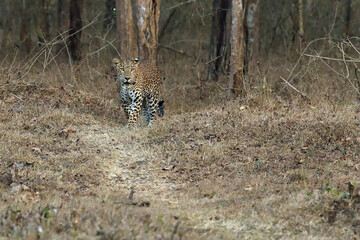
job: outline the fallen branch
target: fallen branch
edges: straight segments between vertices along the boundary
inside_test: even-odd
[[[301,95],[301,97],[306,98],[308,98],[305,96],[307,95],[303,93],[297,89],[287,81],[287,80],[280,76],[281,79],[290,86],[290,87]]]
[[[345,60],[343,59],[336,58],[326,57],[318,55],[304,54],[304,56],[315,58],[317,58],[325,60],[338,61],[342,62]],[[360,59],[348,60],[350,59],[345,59],[346,62],[355,63],[360,63]]]

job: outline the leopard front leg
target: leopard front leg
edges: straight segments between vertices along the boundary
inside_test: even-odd
[[[137,120],[139,116],[141,108],[142,108],[143,101],[143,97],[142,95],[138,93],[133,93],[135,94],[131,94],[132,100],[129,119],[128,123],[128,127],[131,128],[136,126]]]
[[[121,100],[121,107],[122,107],[125,114],[127,120],[129,120],[129,117],[131,109],[132,100],[129,95],[128,93],[128,89],[127,89],[126,85],[122,84],[121,88],[118,88],[119,95]]]
[[[125,103],[121,105],[123,109],[127,120],[129,119],[129,117],[131,109],[131,104]]]
[[[148,106],[147,110],[148,116],[148,126],[152,125],[154,123],[155,119],[155,115],[157,111],[159,102],[158,98],[154,96],[150,95],[149,97],[147,106]]]

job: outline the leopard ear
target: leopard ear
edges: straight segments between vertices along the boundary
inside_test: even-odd
[[[134,58],[134,63],[138,63],[139,61],[139,59],[138,58]]]
[[[116,58],[113,58],[112,61],[115,66],[120,64],[121,63],[120,59]]]

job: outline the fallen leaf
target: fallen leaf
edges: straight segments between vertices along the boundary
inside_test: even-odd
[[[240,110],[244,110],[248,108],[248,106],[244,105],[243,104],[240,108]]]

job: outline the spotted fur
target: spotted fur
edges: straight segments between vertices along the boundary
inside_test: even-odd
[[[160,94],[159,86],[160,82],[160,77],[158,69],[155,65],[148,61],[140,62],[137,59],[133,60],[128,60],[122,61],[114,57],[113,62],[117,74],[116,79],[118,90],[121,100],[123,110],[128,120],[128,126],[132,127],[136,126],[141,109],[143,110],[143,116],[148,124],[151,125],[155,120],[155,114],[162,116],[164,115],[163,100],[159,100]]]

